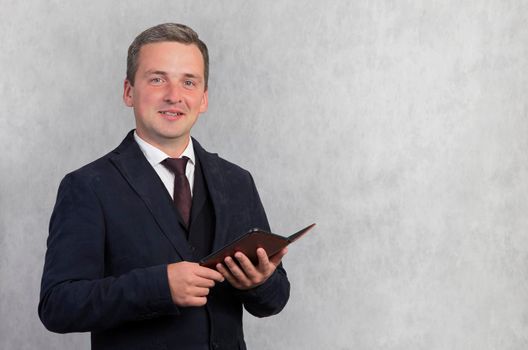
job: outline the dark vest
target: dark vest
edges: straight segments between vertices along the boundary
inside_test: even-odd
[[[189,229],[185,229],[180,219],[180,224],[187,235],[187,239],[193,253],[194,262],[198,262],[202,258],[211,253],[214,238],[215,224],[215,217],[214,210],[207,187],[199,159],[196,158],[193,193],[190,222]],[[210,313],[209,306],[194,308],[181,308],[182,313],[193,319],[193,324],[200,324],[203,325],[194,329],[193,334],[189,334],[189,339],[182,340],[182,343],[192,344],[193,349],[209,349],[211,323],[210,325]]]
[[[203,174],[199,160],[196,159],[193,194],[191,212],[190,226],[188,232],[188,240],[194,255],[195,261],[198,261],[202,258],[211,253],[214,238],[215,224],[215,219],[214,210]]]

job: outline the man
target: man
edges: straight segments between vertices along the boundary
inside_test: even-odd
[[[199,115],[208,109],[208,54],[206,46],[193,30],[183,25],[170,23],[156,26],[140,34],[129,47],[123,97],[125,104],[134,110],[136,127],[114,151],[66,176],[61,183],[51,220],[39,308],[40,319],[49,330],[61,333],[91,331],[92,349],[245,349],[242,325],[242,306],[253,315],[260,317],[276,314],[283,308],[289,298],[289,282],[280,262],[287,249],[270,258],[262,248],[256,250],[260,261],[255,265],[240,252],[217,265],[215,270],[200,266],[197,261],[254,227],[269,229],[267,219],[252,178],[248,172],[206,151],[189,134]]]

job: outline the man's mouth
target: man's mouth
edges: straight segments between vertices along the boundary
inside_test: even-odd
[[[185,115],[181,112],[175,112],[163,111],[158,112],[163,115],[165,115],[171,117],[175,117]]]

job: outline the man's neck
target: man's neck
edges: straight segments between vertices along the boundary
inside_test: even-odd
[[[157,148],[165,153],[172,158],[179,158],[184,151],[187,147],[190,141],[190,134],[185,138],[180,138],[176,140],[171,141],[157,142],[156,140],[152,140],[144,137],[136,130],[137,136],[147,143]]]

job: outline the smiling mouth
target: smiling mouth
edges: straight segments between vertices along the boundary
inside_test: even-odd
[[[171,117],[183,116],[184,114],[180,112],[173,112],[163,111],[158,112],[163,115],[165,115]]]

